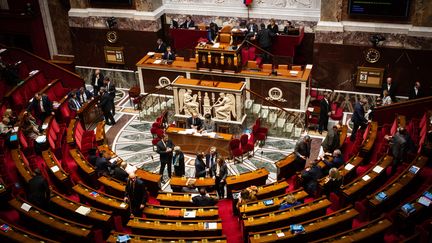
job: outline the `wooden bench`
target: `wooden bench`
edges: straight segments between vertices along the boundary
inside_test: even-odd
[[[161,175],[157,173],[153,173],[142,169],[137,169],[137,170],[135,173],[138,177],[145,181],[145,184],[149,193],[153,195],[154,196],[156,196],[161,187],[160,188]]]
[[[361,152],[366,155],[366,154],[370,152],[373,146],[377,136],[378,132],[378,123],[376,122],[371,122],[370,126],[369,131],[366,138],[363,142],[363,143],[361,147]]]
[[[257,199],[262,199],[272,197],[278,195],[284,194],[287,189],[289,186],[288,182],[284,180],[280,180],[273,183],[262,186],[257,187],[258,190],[256,194]]]
[[[199,187],[197,188],[203,187],[205,188],[214,187],[215,183],[215,179],[211,178],[207,178],[201,177],[197,179],[193,178],[181,177],[172,176],[170,181],[170,185],[174,192],[175,191],[181,191],[182,188],[188,186],[187,182],[190,180],[193,180],[194,182],[195,187]]]
[[[110,195],[117,196],[115,197],[123,198],[125,194],[126,183],[123,182],[111,177],[107,176],[102,176],[98,178],[98,182],[102,185],[103,185],[106,193]]]
[[[9,201],[9,203],[13,208],[19,212],[21,216],[34,222],[38,222],[34,226],[34,228],[42,231],[47,230],[45,235],[53,238],[57,240],[71,242],[76,242],[81,241],[90,242],[92,225],[87,225],[81,224],[62,218],[58,216],[45,211],[32,205],[28,202],[20,198],[15,198]],[[31,207],[28,211],[24,210],[21,206],[25,203]],[[53,232],[57,232],[57,234],[53,234]]]
[[[171,243],[183,243],[187,242],[202,243],[226,243],[227,241],[226,236],[201,237],[162,237],[148,236],[140,235],[128,234],[131,239],[127,242],[134,243],[150,242]],[[126,234],[122,233],[112,231],[110,236],[108,237],[107,242],[110,243],[116,243],[117,241],[117,237],[125,235]]]
[[[85,174],[88,179],[92,179],[96,176],[95,173],[95,167],[87,161],[85,157],[79,150],[75,149],[71,149],[70,148],[69,153],[71,156],[75,161],[79,169]]]
[[[308,196],[308,193],[303,190],[303,188],[300,188],[295,191],[277,196],[273,197],[250,202],[242,204],[239,205],[239,211],[240,215],[249,216],[260,214],[273,211],[277,211],[287,195],[292,194],[299,202]],[[271,205],[266,206],[263,202],[267,200],[273,200],[273,204]]]
[[[61,165],[61,164],[57,159],[54,153],[49,149],[47,150],[42,152],[42,156],[47,166],[51,172],[57,179],[61,183],[65,184],[70,181],[69,174],[65,172]]]
[[[107,144],[106,140],[105,131],[105,121],[101,121],[97,123],[96,129],[95,140],[97,145],[99,146],[105,144]]]
[[[336,235],[330,236],[330,237],[311,242],[313,243],[324,242],[340,243],[353,242],[384,242],[384,239],[383,239],[385,231],[391,227],[392,223],[388,220],[382,217],[371,221],[367,224],[355,229],[343,232]]]
[[[428,207],[418,202],[418,199],[422,197],[424,193],[422,193],[413,200],[409,201],[408,203],[412,204],[412,205],[415,209],[415,211],[409,214],[408,214],[401,209],[402,208],[397,209],[397,214],[401,222],[406,223],[415,223],[419,222],[419,218],[426,217],[432,213],[430,209],[430,206]],[[432,193],[432,185],[431,185],[423,192],[427,192]],[[401,206],[403,205],[398,205]]]
[[[18,172],[24,180],[24,181],[28,183],[33,177],[32,172],[30,168],[29,164],[25,156],[22,152],[22,151],[18,149],[15,149],[11,151],[11,155],[12,159],[13,160],[18,171]]]
[[[200,194],[198,192],[194,193],[168,192],[164,192],[160,191],[158,194],[156,199],[162,204],[160,205],[173,206],[182,206],[191,207],[195,206],[192,201],[192,197],[193,197]],[[216,197],[216,193],[211,193],[210,196],[212,196]]]
[[[74,133],[75,129],[75,128],[77,121],[76,119],[71,119],[67,128],[66,135],[66,140],[68,144],[72,144],[75,143]]]
[[[286,179],[290,177],[296,173],[296,164],[295,166],[296,157],[295,153],[292,153],[280,160],[275,163],[277,170],[277,179],[280,180],[285,178]]]
[[[214,220],[219,218],[218,206],[198,207],[180,207],[160,205],[147,204],[143,212],[148,218],[161,219],[169,219],[176,220],[174,219],[187,220]],[[187,217],[186,214],[187,212],[190,216],[190,212],[193,212],[192,215],[195,214],[194,218],[191,216]]]
[[[35,243],[39,243],[43,242],[50,243],[58,243],[61,241],[55,241],[41,236],[14,225],[12,225],[8,223],[2,219],[0,219],[0,225],[7,225],[11,228],[6,232],[0,229],[0,239],[6,240],[2,242],[18,242]]]
[[[168,220],[156,219],[144,218],[132,217],[126,225],[132,229],[132,233],[144,235],[149,236],[158,236],[181,237],[187,237],[191,235],[198,236],[198,237],[205,236],[222,236],[222,224],[220,220],[213,220],[209,221],[205,220],[189,220],[185,221],[173,220]],[[209,224],[216,224],[214,228],[205,228]]]
[[[280,227],[272,230],[255,232],[249,233],[249,242],[253,243],[264,242],[274,242],[278,241],[283,242],[308,242],[315,239],[329,236],[338,232],[351,229],[352,221],[359,213],[351,206],[346,208],[345,208],[327,215],[299,223],[304,227],[305,231],[304,233],[295,234],[291,231],[290,226]],[[283,234],[283,236],[278,236],[278,234]]]
[[[235,175],[229,176],[226,179],[227,192],[229,197],[233,196],[232,195],[232,191],[235,190],[240,190],[252,185],[258,186],[267,184],[266,183],[267,178],[269,174],[269,173],[265,168],[261,168],[254,171],[243,173],[239,175]]]
[[[348,131],[348,127],[347,125],[343,125],[341,129],[340,136],[339,135],[340,141],[340,147],[342,147],[346,139]]]
[[[276,211],[269,213],[255,215],[250,217],[246,216],[242,217],[243,231],[246,238],[250,232],[256,232],[262,230],[269,230],[277,227],[281,225],[287,225],[297,223],[318,217],[323,215],[326,213],[326,209],[332,204],[326,197],[321,197],[311,202],[303,204],[290,208]]]

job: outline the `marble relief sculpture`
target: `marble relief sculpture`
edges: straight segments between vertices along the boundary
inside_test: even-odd
[[[235,118],[236,118],[235,107],[235,99],[234,95],[230,94],[228,94],[220,93],[218,99],[213,105],[214,110],[216,119],[225,120],[231,120],[231,112],[233,116]]]
[[[192,90],[189,89],[185,91],[184,89],[179,90],[179,91],[180,111],[184,110],[186,116],[187,115],[191,115],[194,113],[200,114],[199,111],[199,104],[197,101],[198,94],[192,95]]]

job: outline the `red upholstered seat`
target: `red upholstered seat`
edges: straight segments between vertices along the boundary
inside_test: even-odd
[[[157,129],[156,132],[157,137],[161,139],[164,135],[164,130],[162,129]]]
[[[339,107],[338,107],[336,103],[332,103],[332,110],[331,119],[339,121],[342,120],[343,116],[343,108]],[[333,104],[335,104],[334,106],[333,108]]]
[[[247,134],[243,134],[240,139],[242,152],[243,154],[251,152],[255,151],[254,150],[254,145],[253,141],[251,144],[249,141],[249,136]]]
[[[242,154],[243,154],[242,150],[240,146],[240,140],[238,139],[232,139],[229,144],[229,145],[231,156],[234,159],[238,157],[241,157],[242,159]]]
[[[157,137],[152,139],[153,151],[155,151],[155,147],[157,144],[161,139]]]

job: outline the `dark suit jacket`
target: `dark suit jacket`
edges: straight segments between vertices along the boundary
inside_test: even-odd
[[[185,173],[185,169],[184,156],[183,152],[180,152],[177,154],[178,153],[174,154],[173,152],[173,160],[172,158],[173,165],[176,171],[175,161],[177,160],[177,156],[178,158],[178,163],[177,170],[181,171],[183,176]],[[179,176],[181,175],[177,175],[175,176]]]
[[[124,182],[127,181],[129,175],[128,174],[125,170],[118,166],[116,166],[113,171],[113,177],[116,179]]]
[[[172,151],[170,152],[166,152],[167,148],[169,148],[173,149],[174,147],[174,146],[173,142],[169,139],[166,143],[166,148],[163,143],[162,140],[157,143],[156,148],[157,148],[156,152],[160,155],[160,161],[163,162],[167,163],[171,163],[172,155]]]
[[[410,90],[409,95],[409,99],[415,99],[420,98],[424,96],[423,91],[423,89],[421,88],[419,88],[417,94],[415,92],[414,87],[411,87]]]
[[[98,157],[97,155],[91,155],[88,157],[88,161],[93,165],[97,164],[96,163],[96,161]]]
[[[87,100],[85,101],[84,101],[81,93],[79,89],[76,94],[77,94],[77,98],[81,104],[82,104],[89,100],[93,97],[93,95],[90,91],[85,89],[83,93],[85,94]]]
[[[382,85],[382,90],[387,90],[389,91],[389,95],[392,99],[392,101],[395,101],[396,86],[394,82],[391,84],[390,89],[391,90],[388,90],[388,86],[387,82],[384,82],[383,87]]]
[[[309,143],[304,142],[302,138],[300,141],[298,141],[295,147],[295,151],[294,151],[298,158],[301,155],[308,157],[310,156],[310,154],[311,144]]]
[[[165,43],[161,43],[163,44],[157,46],[155,50],[156,53],[165,53],[166,51],[166,47]]]
[[[79,107],[77,106],[81,104],[80,103],[76,98],[75,100],[78,104],[75,103],[73,98],[70,98],[68,101],[68,105],[70,109],[74,111],[78,111],[80,109],[80,105]]]
[[[49,196],[50,192],[48,184],[44,177],[40,175],[36,175],[38,176],[35,176],[31,179],[30,180],[28,184],[28,192],[29,192],[28,196],[28,200],[32,203],[33,203],[37,206],[46,206],[49,201]]]
[[[323,98],[320,102],[320,119],[328,119],[329,117],[328,112],[332,111],[331,110],[330,103],[328,102]]]
[[[108,169],[110,165],[108,160],[106,158],[102,157],[98,157],[96,160],[95,167],[96,167],[96,171],[104,173],[109,173],[109,169]]]
[[[332,153],[335,149],[339,148],[340,144],[340,140],[339,135],[337,132],[335,134],[333,130],[330,130],[324,140],[322,144],[322,145],[324,152],[327,152]]]
[[[216,205],[217,201],[216,199],[210,197],[205,195],[206,196],[199,195],[192,198],[193,203],[197,206],[212,206]]]
[[[162,57],[163,60],[170,60],[174,61],[175,59],[175,55],[172,51],[171,53],[165,52]]]
[[[99,77],[98,79],[95,74],[92,75],[91,80],[91,84],[92,86],[103,87],[104,85],[104,81],[103,83],[104,77],[102,73],[101,74],[100,72]]]
[[[106,90],[109,95],[113,101],[115,97],[116,89],[115,84],[112,82],[108,82],[110,83],[107,83],[105,87],[106,87]]]
[[[34,98],[33,98],[32,102],[29,105],[27,109],[27,111],[32,111],[34,112],[34,116],[36,117],[42,114],[39,103],[39,101]],[[45,111],[45,113],[51,113],[52,109],[52,103],[47,96],[42,96],[42,104]]]
[[[110,112],[112,110],[113,106],[112,98],[111,98],[109,93],[107,92],[105,93],[104,93],[100,99],[100,106],[103,112]]]
[[[196,158],[195,161],[195,177],[197,178],[201,177],[205,177],[206,175],[206,166],[203,160]]]
[[[209,168],[210,168],[211,162],[210,164],[211,160],[210,162],[211,157],[210,153],[208,154],[206,154],[206,167]],[[214,164],[217,163],[217,159],[219,156],[217,152],[213,155],[215,156],[214,160]]]
[[[264,48],[268,48],[271,47],[272,43],[272,39],[275,35],[271,30],[267,29],[261,29],[258,33],[257,38],[258,44],[259,42],[260,47]]]
[[[258,31],[258,25],[254,23],[249,23],[246,25],[248,33],[257,33]],[[252,31],[251,28],[251,24],[252,26]]]
[[[275,24],[273,27],[269,24],[268,26],[267,24],[267,29],[268,29],[275,34],[277,34],[279,31],[278,25]]]
[[[228,172],[227,165],[225,164],[220,168],[220,172],[219,177],[221,180],[225,180],[228,174]],[[211,177],[216,176],[216,174],[217,164],[215,163],[210,169],[210,175]]]
[[[304,170],[301,174],[301,176],[303,180],[303,186],[307,192],[313,195],[316,192],[317,188],[317,182],[323,175],[321,168],[315,165],[315,166],[310,167],[310,169],[308,170]]]
[[[195,118],[193,123],[193,119],[194,118],[190,117],[188,119],[187,117],[187,122],[188,128],[191,128],[192,125],[198,126],[198,130],[201,129],[202,125],[202,120],[199,118]]]
[[[189,23],[186,21],[180,25],[180,28],[190,28],[195,27],[194,21],[192,20],[191,19]]]
[[[133,183],[129,178],[127,181],[125,189],[125,196],[129,199],[129,203],[132,212],[138,211],[141,204],[145,204],[147,200],[147,194],[144,181],[136,177],[135,184],[134,186]]]
[[[338,157],[334,157],[332,161],[331,162],[325,159],[324,158],[324,163],[330,168],[337,168],[344,164],[344,160],[343,160],[342,156]]]
[[[365,119],[364,109],[362,105],[358,102],[357,102],[354,107],[354,112],[351,119],[353,123],[362,124],[366,124],[368,122],[366,118]]]

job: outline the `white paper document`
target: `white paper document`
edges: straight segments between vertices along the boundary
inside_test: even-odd
[[[278,232],[277,235],[279,237],[283,237],[286,235],[282,232]]]
[[[86,215],[85,216],[89,214],[91,211],[91,209],[89,207],[81,206],[79,207],[74,211],[82,215]]]
[[[191,210],[193,211],[185,211],[184,216],[184,218],[195,218],[196,216],[196,210]]]
[[[205,222],[204,225],[204,229],[217,229],[217,223],[213,222]]]
[[[26,203],[24,203],[21,205],[21,209],[22,209],[27,212],[31,209],[32,206]]]
[[[156,60],[152,63],[155,64],[161,64],[162,60],[160,59]]]
[[[120,206],[122,208],[126,208],[127,204],[125,203],[121,203]]]
[[[45,143],[46,141],[46,136],[44,135],[40,135],[42,136],[39,136],[34,140],[38,143]]]
[[[347,164],[346,164],[344,168],[349,171],[355,167],[351,164],[349,163]]]
[[[43,131],[44,130],[48,128],[48,124],[46,123],[45,122],[42,126]]]
[[[151,56],[155,55],[155,52],[148,52],[147,55]]]
[[[56,165],[54,166],[53,166],[49,169],[51,169],[53,173],[55,173],[59,171],[59,167]]]
[[[384,168],[378,165],[374,167],[373,171],[377,173],[380,173],[383,169]]]
[[[369,175],[366,175],[362,177],[362,180],[367,181],[371,178]]]
[[[220,47],[220,43],[213,43],[215,44],[211,47],[214,48],[219,48]]]

